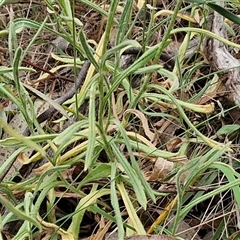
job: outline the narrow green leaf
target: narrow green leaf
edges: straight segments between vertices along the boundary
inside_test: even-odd
[[[125,40],[127,41],[122,42],[108,50],[102,58],[103,61],[106,62],[106,60],[110,58],[112,56],[119,51],[120,51],[120,55],[121,54],[128,49],[133,47],[134,48],[141,50],[139,49],[141,49],[141,45],[135,40]]]
[[[80,121],[72,124],[62,132],[54,139],[53,138],[53,143],[58,146],[60,146],[65,144],[69,142],[73,137],[76,132],[80,129],[82,125],[85,125],[85,121]]]
[[[148,86],[150,87],[151,85],[152,87],[157,89],[164,94],[167,95],[172,102],[172,103],[176,105],[178,111],[181,116],[186,122],[191,129],[195,132],[198,137],[208,145],[208,146],[213,147],[217,146],[220,149],[224,148],[225,145],[216,141],[212,139],[207,137],[200,132],[189,119],[183,109],[180,105],[177,100],[168,90],[161,86],[157,86],[157,85],[152,84]],[[232,151],[233,150],[229,148],[228,151]]]
[[[127,36],[126,37],[126,33],[128,30],[129,24],[131,16],[131,13],[133,9],[133,5],[134,1],[133,0],[129,0],[124,3],[126,4],[125,6],[119,22],[118,29],[116,37],[116,45],[117,45],[125,40]]]
[[[220,36],[210,31],[204,29],[198,28],[188,27],[185,27],[181,28],[176,28],[171,31],[171,33],[172,35],[180,32],[190,32],[203,34],[213,38],[229,46],[231,46],[235,48],[240,49],[240,44],[235,43]]]
[[[236,124],[231,124],[233,125],[226,125],[219,129],[216,133],[218,135],[222,135],[227,134],[227,135],[239,130],[240,129],[240,125]]]
[[[18,149],[14,152],[6,159],[3,159],[5,160],[1,163],[0,168],[0,177],[1,179],[5,177],[3,176],[8,176],[5,173],[5,172],[7,168],[10,164],[14,163],[14,162],[16,158],[19,154],[20,152],[24,150],[24,148],[20,148]]]
[[[229,182],[232,182],[236,180],[235,176],[233,175],[238,175],[238,179],[240,183],[240,176],[239,174],[235,172],[235,170],[228,165],[224,163],[220,162],[216,162],[210,165],[212,166],[209,167],[216,168],[217,168],[224,173],[227,178]],[[232,188],[234,195],[236,201],[238,205],[238,208],[240,208],[240,190],[239,186],[233,186]]]
[[[178,153],[174,153],[162,150],[160,150],[156,148],[151,147],[139,142],[131,140],[129,140],[129,142],[132,148],[137,149],[135,150],[141,151],[145,153],[149,156],[161,157],[167,159],[178,156],[180,154]],[[116,142],[123,144],[125,144],[125,141],[121,139],[116,139]]]
[[[82,47],[85,52],[86,55],[88,59],[94,66],[98,71],[99,69],[99,65],[95,59],[93,54],[93,50],[89,47],[89,44],[87,42],[84,34],[83,31],[80,31],[79,35]]]
[[[19,78],[19,69],[20,61],[22,53],[22,49],[19,47],[18,47],[15,54],[13,62],[13,79],[17,88],[18,92],[22,91],[21,90],[21,86]]]
[[[48,194],[51,189],[53,189],[58,186],[62,184],[62,182],[61,181],[57,181],[56,178],[58,177],[58,173],[56,172],[49,177],[50,178],[45,179],[45,182],[43,182],[41,187],[38,188],[41,189],[39,196],[37,198],[36,203],[35,203],[33,208],[32,211],[33,216],[37,217],[37,215],[39,211],[41,205],[44,200]],[[35,196],[36,194],[36,189],[34,194]]]
[[[21,113],[24,112],[24,108],[21,103],[20,99],[16,97],[14,93],[10,87],[11,86],[6,85],[8,84],[0,83],[0,92],[6,96],[8,98],[14,103],[16,104]]]
[[[111,166],[109,164],[101,163],[94,168],[90,170],[86,177],[79,183],[78,189],[79,189],[85,184],[95,180],[109,177],[111,173]]]
[[[43,21],[37,31],[31,39],[31,40],[28,44],[26,48],[24,50],[23,54],[21,56],[21,62],[29,52],[29,50],[36,41],[39,36],[44,28],[45,25],[48,19],[48,15]]]
[[[34,88],[26,84],[24,84],[24,87],[31,91],[31,92],[35,94],[41,98],[46,101],[59,112],[64,116],[69,119],[67,112],[64,110],[62,106],[55,101],[51,99],[51,98]]]
[[[146,233],[146,232],[142,224],[142,223],[137,215],[132,203],[127,192],[123,183],[122,182],[118,184],[117,183],[118,188],[121,193],[122,198],[126,207],[129,217],[131,221],[131,225],[132,223],[138,235],[145,235]]]
[[[179,216],[181,218],[189,212],[193,207],[202,202],[203,202],[208,199],[218,194],[228,190],[236,186],[239,186],[240,180],[240,179],[235,179],[235,180],[230,182],[230,183],[225,184],[224,186],[220,186],[220,187],[212,191],[205,194],[201,197],[197,199],[193,200],[183,208]]]
[[[239,25],[240,25],[240,18],[236,15],[227,10],[227,9],[220,6],[214,3],[210,2],[206,2],[206,4],[214,10],[218,12],[219,14],[235,23]]]
[[[12,129],[8,124],[4,122],[4,119],[3,121],[1,117],[0,119],[0,126],[2,126],[5,132],[6,132],[11,136],[15,138],[25,144],[25,146],[27,146],[31,148],[36,150],[37,151],[43,156],[45,156],[46,153],[45,153],[44,149],[37,144],[31,140],[27,138],[22,136]]]
[[[127,159],[125,157],[120,151],[117,147],[114,142],[111,142],[111,146],[116,157],[120,163],[123,167],[126,172],[133,187],[137,197],[137,199],[141,206],[145,209],[146,209],[147,200],[146,197],[143,186],[135,172],[132,167],[129,163]]]
[[[163,68],[163,66],[159,65],[151,65],[149,66],[143,67],[136,70],[135,74],[144,74],[151,73],[155,71],[157,71]]]
[[[141,171],[137,162],[132,151],[132,146],[127,135],[125,130],[120,123],[120,122],[114,119],[112,121],[118,126],[119,130],[121,133],[125,142],[129,155],[131,160],[132,166],[136,173],[143,186],[146,193],[153,201],[154,202],[156,201],[155,196],[153,192],[153,191],[148,183],[144,177],[142,171]]]
[[[109,12],[105,11],[103,8],[98,6],[98,4],[95,4],[91,1],[87,0],[81,0],[81,2],[89,6],[90,8],[91,9],[96,10],[94,11],[98,12],[102,15],[108,18],[109,14]],[[115,18],[114,20],[117,25],[118,23],[118,22]]]
[[[117,167],[117,163],[114,161],[111,166],[112,166],[111,169],[111,203],[113,207],[115,215],[116,221],[118,228],[118,239],[124,239],[125,234],[123,226],[123,220],[121,214],[118,197],[116,187],[116,179]]]
[[[148,50],[141,56],[130,66],[126,69],[118,73],[120,74],[116,75],[116,78],[113,83],[111,87],[104,98],[105,101],[107,102],[113,91],[117,88],[124,78],[125,78],[136,71],[137,70],[142,67],[151,59],[155,56],[158,46],[158,45],[151,48]],[[105,106],[105,103],[104,104]]]
[[[72,217],[72,221],[69,227],[67,232],[72,233],[74,237],[74,239],[78,239],[79,235],[79,232],[82,220],[85,212],[89,206],[93,204],[101,197],[105,195],[108,195],[112,192],[108,189],[103,189],[97,190],[93,189],[88,195],[81,199],[74,212],[74,216]]]
[[[96,138],[96,129],[95,120],[96,122],[95,115],[95,111],[96,111],[95,107],[95,103],[96,99],[95,98],[95,94],[97,83],[93,83],[90,89],[89,111],[89,129],[88,144],[84,166],[84,171],[85,171],[92,165],[94,158],[93,158],[95,146]]]
[[[119,4],[119,0],[113,0],[115,1],[110,1],[110,6],[109,6],[107,22],[105,27],[104,38],[102,44],[104,44],[100,47],[102,47],[102,54],[100,55],[104,55],[106,53],[108,44],[109,43],[111,31],[114,25],[114,19],[117,9],[117,8]]]
[[[8,137],[10,138],[2,139],[0,141],[0,145],[6,147],[22,147],[26,145],[19,139],[14,138],[16,137]],[[37,135],[29,137],[25,137],[30,140],[36,143],[45,141],[50,140],[51,140],[55,137],[59,135],[56,134],[48,134],[44,135]]]
[[[71,20],[72,16],[71,1],[59,0],[58,2],[63,11],[62,13]]]
[[[203,4],[207,1],[205,0],[186,0],[186,2],[188,2],[200,4]]]
[[[41,230],[42,228],[39,222],[34,218],[26,214],[11,204],[11,202],[10,202],[0,194],[0,202],[13,213],[18,217],[23,220],[29,221],[30,222],[40,229]]]
[[[26,28],[32,28],[37,30],[42,27],[42,24],[38,23],[35,21],[28,19],[22,18],[18,18],[14,20],[14,28],[17,33],[18,33],[22,31]],[[68,35],[65,31],[65,34],[62,33],[58,31],[56,31],[52,28],[46,26],[46,23],[44,26],[44,29],[48,31],[54,35],[55,36],[59,36],[61,37],[73,45],[74,45],[74,42],[72,36]],[[80,45],[76,44],[75,43],[75,47],[81,52],[82,50]],[[2,32],[2,34],[5,34],[5,32]],[[0,33],[1,35],[1,31]]]

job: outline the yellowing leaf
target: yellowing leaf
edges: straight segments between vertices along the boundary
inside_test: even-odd
[[[162,10],[158,11],[154,16],[154,20],[155,19],[159,16],[164,16],[173,15],[174,12],[170,10]],[[177,17],[178,17],[188,21],[188,22],[197,23],[195,19],[186,15],[179,13],[178,12]]]
[[[64,230],[58,226],[52,223],[47,222],[43,220],[39,215],[37,218],[37,219],[45,229],[56,232],[60,235],[61,235],[61,239],[64,240],[75,240],[72,234]]]
[[[49,162],[47,163],[46,163],[38,168],[37,168],[33,170],[36,176],[37,175],[39,176],[48,170],[49,169],[53,167],[53,165]]]
[[[74,58],[63,58],[53,53],[51,53],[51,57],[58,61],[59,61],[67,64],[65,65],[61,65],[56,68],[55,68],[51,71],[59,70],[59,68],[73,67],[75,63],[75,62]],[[81,60],[77,58],[76,61],[76,65],[82,65],[83,63],[84,62],[80,61]]]
[[[5,132],[7,132],[10,136],[14,137],[18,140],[25,144],[27,146],[34,149],[39,152],[42,156],[46,156],[44,155],[46,154],[43,148],[34,142],[27,138],[22,136],[11,128],[10,125],[8,125],[1,117],[0,119],[0,124],[3,128]]]
[[[138,0],[137,6],[139,10],[142,9],[143,5],[144,7],[145,1],[146,0]]]
[[[136,210],[135,210],[131,201],[129,197],[129,195],[126,190],[125,187],[122,182],[118,184],[117,185],[122,197],[123,202],[124,200],[124,205],[125,205],[130,219],[132,224],[135,229],[138,235],[139,234],[146,234],[145,230],[139,218],[136,213]]]

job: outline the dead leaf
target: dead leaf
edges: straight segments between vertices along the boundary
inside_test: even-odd
[[[157,132],[159,133],[159,137],[162,145],[170,141],[174,138],[176,134],[174,133],[178,130],[182,128],[181,127],[179,123],[173,120],[165,119],[161,119],[160,121],[155,123],[154,126],[161,129],[158,129]]]
[[[144,114],[141,112],[137,110],[133,109],[129,109],[125,111],[124,115],[128,113],[132,113],[134,114],[141,120],[144,131],[146,135],[149,139],[152,143],[155,137],[155,133],[151,132],[148,125],[148,121]]]
[[[172,152],[173,152],[174,149],[180,146],[178,145],[183,142],[181,138],[177,137],[174,137],[176,138],[170,140],[167,144],[166,147],[167,151]]]
[[[29,158],[27,154],[23,152],[22,152],[18,155],[17,160],[18,161],[23,165],[26,164],[30,163],[28,162]]]
[[[10,233],[7,231],[4,230],[0,233],[2,233],[6,240],[10,240],[13,239],[14,236]]]
[[[197,21],[195,22],[200,23],[201,19],[200,14],[202,14],[198,12],[200,12],[200,9],[196,9],[194,12],[194,17],[193,18]]]
[[[174,164],[175,163],[171,162],[159,157],[156,161],[154,165],[153,170],[145,173],[145,178],[146,176],[147,181],[152,181],[161,179],[165,178],[168,174],[169,173],[172,171]]]
[[[196,231],[197,227],[196,229],[192,228],[191,227],[190,225],[183,221],[181,222],[180,222],[178,226],[177,233],[176,235],[184,239],[185,240],[201,240],[201,239],[197,233],[196,235]]]
[[[100,226],[97,232],[94,236],[89,237],[89,239],[87,240],[101,240],[105,239],[105,236],[110,227],[112,223],[113,222],[109,221],[106,223],[105,224],[104,218],[102,215],[100,222]]]
[[[218,96],[222,93],[224,93],[226,92],[226,88],[225,87],[216,74],[210,81],[209,86],[202,97],[196,100],[194,103],[200,104],[204,104],[210,100],[217,97]]]
[[[182,156],[178,156],[169,158],[168,160],[174,163],[175,162],[183,164],[185,164],[189,161],[188,160],[187,156],[183,155]]]
[[[79,198],[79,194],[78,193],[74,193],[62,192],[55,191],[55,196],[59,198]]]
[[[35,175],[39,176],[45,172],[53,166],[50,162],[47,162],[47,163],[41,166],[40,167],[33,170],[35,174]]]
[[[53,233],[53,231],[51,231],[51,232],[46,230],[44,231],[39,233],[34,239],[35,240],[47,240],[51,239],[51,237]]]

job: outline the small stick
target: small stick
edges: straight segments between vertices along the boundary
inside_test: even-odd
[[[86,76],[88,69],[90,65],[90,61],[88,59],[83,65],[80,71],[76,80],[76,84],[75,84],[70,88],[68,92],[59,98],[57,99],[57,103],[60,105],[64,103],[64,102],[72,97],[75,93],[76,89],[78,89],[82,83]],[[55,108],[51,107],[45,111],[38,116],[37,119],[39,123],[39,124],[43,122],[48,119],[48,118],[52,116],[52,115],[56,110]]]

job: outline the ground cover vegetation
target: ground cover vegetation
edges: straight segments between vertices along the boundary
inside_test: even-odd
[[[150,1],[107,1],[71,0],[17,1],[0,1],[0,136],[0,219],[1,239],[143,239],[230,239],[239,239],[240,178],[239,169],[239,131],[240,127],[239,66],[239,3],[233,1],[223,2],[154,0]]]

